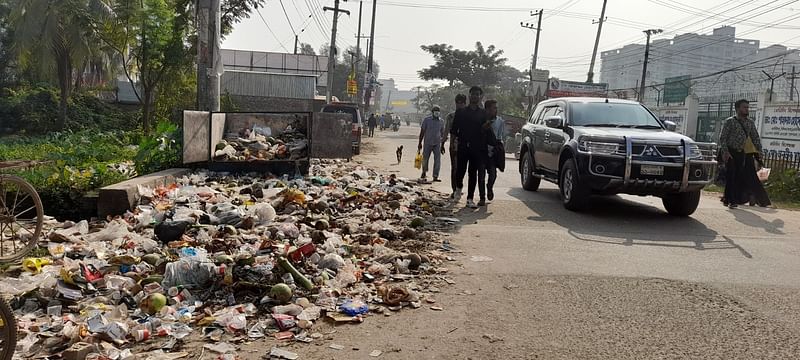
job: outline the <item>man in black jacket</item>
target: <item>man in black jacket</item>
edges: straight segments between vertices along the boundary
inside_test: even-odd
[[[488,145],[496,145],[496,138],[490,134],[488,129],[483,126],[487,119],[486,111],[480,107],[483,91],[480,87],[474,86],[469,91],[469,105],[465,108],[456,111],[452,127],[450,131],[451,135],[458,139],[458,155],[457,160],[458,171],[456,175],[456,189],[455,200],[459,199],[463,190],[463,179],[468,170],[468,184],[467,207],[474,208],[485,205],[486,198],[485,169],[485,162],[488,157]],[[474,201],[475,185],[479,186],[480,202],[476,205]]]

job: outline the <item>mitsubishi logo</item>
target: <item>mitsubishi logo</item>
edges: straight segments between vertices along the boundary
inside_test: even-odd
[[[648,145],[645,149],[643,154],[646,156],[656,156],[660,155],[660,154],[654,145]]]

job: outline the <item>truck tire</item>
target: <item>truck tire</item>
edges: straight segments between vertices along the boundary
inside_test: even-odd
[[[535,168],[532,157],[527,151],[522,154],[522,162],[523,160],[521,175],[521,183],[524,190],[531,191],[537,191],[540,185],[541,179],[533,175],[533,172]]]
[[[699,204],[701,196],[701,191],[695,191],[691,192],[686,192],[674,194],[670,194],[662,197],[662,202],[667,212],[672,216],[685,217],[693,214],[696,210]]]
[[[562,203],[567,210],[574,211],[584,210],[588,206],[591,193],[589,187],[580,179],[576,164],[572,159],[568,159],[562,166],[560,173],[559,189],[561,194]]]

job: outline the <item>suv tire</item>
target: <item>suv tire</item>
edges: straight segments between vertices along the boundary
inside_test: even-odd
[[[537,191],[541,183],[541,179],[533,175],[533,172],[535,168],[532,157],[529,152],[525,151],[522,155],[522,162],[521,181],[523,189],[529,191]]]
[[[565,208],[572,211],[579,211],[585,209],[588,205],[591,193],[589,188],[580,178],[574,159],[568,159],[563,165],[560,174],[559,188],[561,195],[562,202]]]
[[[699,204],[701,196],[701,191],[694,191],[692,192],[686,192],[666,195],[662,198],[662,202],[667,212],[673,216],[685,217],[693,214],[696,210]]]

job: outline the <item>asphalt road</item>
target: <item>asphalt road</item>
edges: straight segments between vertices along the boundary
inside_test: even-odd
[[[544,183],[538,193],[521,190],[516,161],[510,158],[497,183],[495,201],[480,210],[464,209],[463,202],[455,207],[455,214],[464,221],[450,241],[463,252],[450,274],[457,284],[441,289],[437,304],[445,310],[403,311],[389,318],[373,317],[361,325],[350,325],[331,336],[331,341],[347,347],[337,351],[325,345],[292,347],[306,359],[368,359],[372,350],[382,350],[385,359],[800,359],[800,215],[791,211],[742,207],[736,210],[725,209],[714,195],[705,195],[697,212],[690,218],[668,217],[657,198],[620,196],[595,198],[591,209],[578,214],[563,209],[555,185]],[[363,155],[355,160],[411,179],[420,175],[412,166],[418,128],[413,125],[398,132],[378,132],[376,138],[365,140]],[[402,163],[396,164],[395,149],[402,144],[405,149]],[[444,194],[450,192],[448,182],[435,185]],[[441,173],[449,175],[449,159],[446,155]]]

